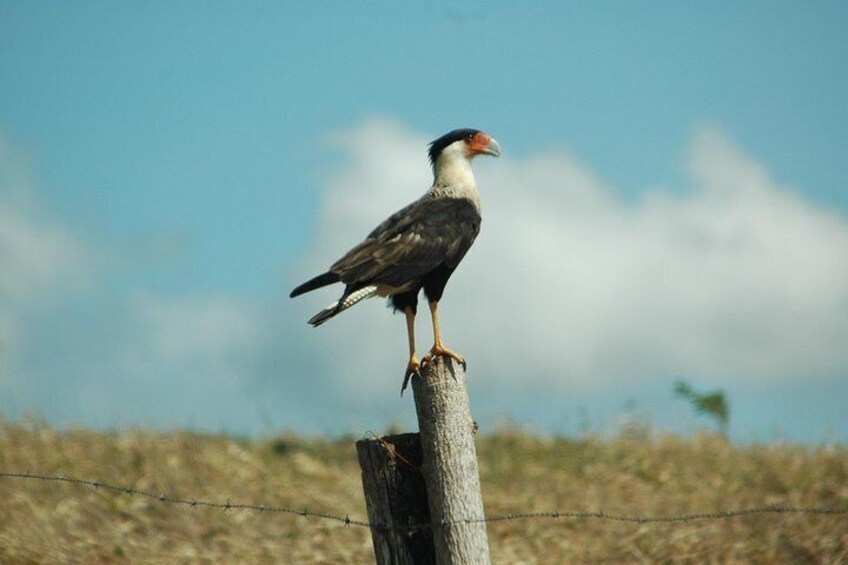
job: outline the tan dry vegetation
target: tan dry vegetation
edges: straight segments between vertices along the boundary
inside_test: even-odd
[[[814,447],[780,444],[737,446],[709,433],[689,438],[656,435],[635,427],[614,437],[550,438],[512,432],[481,436],[477,442],[486,510],[489,515],[530,510],[593,511],[654,516],[760,506],[767,504],[848,508],[848,447],[840,445]],[[52,562],[57,563],[128,562],[140,563],[223,562],[264,563],[372,563],[369,530],[315,518],[240,510],[194,508],[67,483],[0,478],[0,563]],[[56,430],[39,423],[0,423],[0,469],[100,480],[179,497],[303,508],[362,518],[366,517],[353,439],[327,440],[285,436],[252,442],[222,435],[136,431],[107,433],[84,430]],[[594,519],[535,519],[490,523],[488,533],[495,563],[628,562],[748,562],[848,563],[848,515],[771,514],[673,524],[620,523]]]

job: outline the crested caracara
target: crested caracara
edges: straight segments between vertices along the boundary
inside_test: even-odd
[[[439,329],[438,304],[448,280],[476,238],[481,225],[481,211],[479,194],[471,168],[471,159],[480,154],[500,156],[500,148],[496,141],[488,135],[476,129],[456,129],[430,143],[429,155],[434,175],[433,184],[422,197],[395,213],[375,228],[366,239],[351,249],[325,272],[295,288],[291,293],[293,297],[336,282],[344,282],[345,288],[341,297],[309,320],[310,325],[317,326],[364,299],[374,296],[388,297],[392,308],[405,313],[409,347],[409,358],[402,387],[402,393],[412,374],[417,374],[420,366],[430,363],[439,355],[451,357],[464,365],[464,358],[443,345]],[[422,288],[429,303],[434,335],[434,345],[419,363],[415,352],[414,323],[419,292]]]

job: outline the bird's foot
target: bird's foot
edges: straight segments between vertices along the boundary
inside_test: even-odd
[[[421,366],[426,366],[430,364],[435,363],[436,357],[441,356],[448,357],[460,363],[465,370],[466,368],[466,361],[461,355],[451,350],[446,348],[440,344],[436,344],[422,359]]]
[[[421,364],[413,354],[410,359],[407,366],[404,376],[401,392],[401,397],[409,384],[410,379],[413,375],[420,376],[420,370]]]

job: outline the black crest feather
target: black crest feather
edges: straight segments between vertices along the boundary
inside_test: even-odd
[[[444,148],[456,141],[464,139],[480,132],[480,130],[469,128],[459,128],[451,131],[438,138],[430,143],[429,156],[431,164],[435,164],[436,160]]]

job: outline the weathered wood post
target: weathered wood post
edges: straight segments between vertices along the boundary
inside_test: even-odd
[[[420,434],[406,434],[356,442],[358,451],[376,558],[379,565],[402,563],[472,564],[488,564],[490,560],[474,440],[474,422],[471,418],[464,369],[457,363],[439,358],[438,362],[423,369],[421,378],[413,378],[412,383]],[[423,523],[430,528],[409,528]]]
[[[426,482],[437,564],[479,564],[490,563],[490,558],[474,438],[476,425],[471,417],[465,372],[460,364],[448,358],[437,357],[438,362],[425,368],[420,379],[413,377],[412,383],[421,438],[422,456],[422,473]]]
[[[363,485],[376,560],[379,565],[397,564],[404,565],[431,565],[435,563],[435,554],[425,482],[421,472],[421,453],[420,436],[417,432],[357,441],[356,446],[362,474]]]

